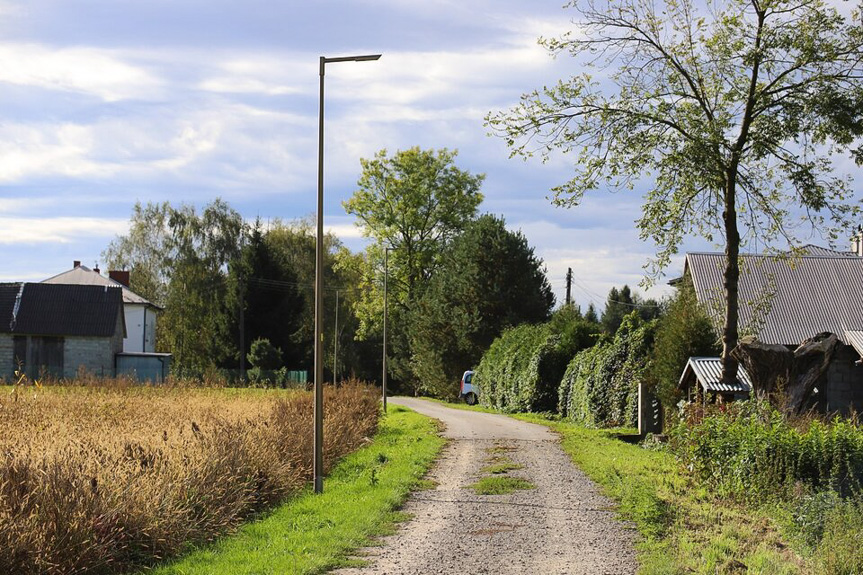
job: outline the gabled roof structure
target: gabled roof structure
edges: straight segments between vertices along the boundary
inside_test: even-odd
[[[848,252],[838,252],[807,245],[800,257],[786,257],[751,254],[741,255],[741,273],[739,283],[740,331],[748,330],[764,343],[794,346],[821,332],[833,332],[844,344],[853,345],[856,341],[861,347],[854,346],[863,356],[863,337],[854,337],[852,332],[863,332],[863,258]],[[684,273],[690,274],[698,298],[717,326],[721,325],[724,306],[723,277],[726,256],[720,253],[687,253]]]
[[[97,271],[82,265],[77,265],[72,269],[51,277],[45,280],[41,283],[54,284],[89,285],[115,287],[122,289],[123,303],[138,304],[150,306],[157,309],[163,309],[134,292],[126,286],[116,280],[103,276]]]
[[[76,336],[109,337],[114,335],[117,328],[118,314],[125,330],[122,307],[122,290],[115,287],[87,285],[64,285],[37,283],[0,283],[0,333],[48,336]]]
[[[721,382],[721,358],[709,357],[690,357],[679,381],[679,387],[687,387],[693,378],[705,392],[724,393],[750,393],[753,387],[748,374],[742,365],[738,367],[737,380],[735,385],[729,385]]]

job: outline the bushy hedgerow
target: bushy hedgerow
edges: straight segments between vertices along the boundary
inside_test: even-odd
[[[863,485],[863,427],[840,418],[828,423],[815,419],[795,426],[766,402],[753,400],[733,403],[700,416],[696,422],[683,422],[674,429],[672,445],[685,464],[720,493],[733,496],[746,496],[780,495],[803,486],[815,491],[830,490],[842,495],[858,493]]]
[[[531,412],[552,411],[555,406],[555,390],[573,350],[566,348],[560,335],[554,332],[550,324],[533,325],[525,324],[506,331],[495,341],[484,355],[474,376],[473,383],[478,387],[480,402],[484,405],[510,412]]]
[[[568,365],[558,388],[558,411],[563,415],[585,425],[596,427],[631,426],[637,424],[638,383],[642,380],[648,362],[655,325],[654,321],[644,323],[635,312],[625,318],[613,339],[600,342],[593,347],[579,352]]]

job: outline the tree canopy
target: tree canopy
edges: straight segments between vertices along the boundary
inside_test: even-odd
[[[358,188],[344,206],[348,213],[356,216],[363,235],[375,240],[366,250],[362,278],[362,295],[355,308],[360,324],[358,332],[362,339],[381,332],[383,311],[383,274],[387,274],[392,361],[387,363],[398,378],[410,377],[409,359],[411,355],[407,332],[408,312],[411,305],[420,295],[440,263],[445,247],[475,216],[483,197],[479,190],[484,176],[471,174],[454,166],[456,152],[445,150],[425,150],[415,147],[389,156],[384,149],[370,159],[361,159],[362,174],[358,182]]]
[[[423,391],[440,396],[454,395],[455,385],[463,371],[476,367],[484,353],[504,329],[524,323],[538,323],[546,320],[554,303],[554,297],[542,263],[521,233],[507,230],[504,219],[484,214],[466,227],[463,233],[455,238],[444,255],[442,263],[413,307],[409,318],[413,369],[422,384]]]
[[[740,242],[750,239],[769,245],[780,240],[794,244],[799,236],[815,228],[834,238],[858,210],[849,200],[848,178],[834,175],[832,162],[838,153],[849,153],[860,163],[863,155],[858,143],[863,130],[863,31],[858,10],[847,18],[820,0],[730,0],[720,3],[691,0],[580,0],[567,4],[578,12],[577,29],[561,37],[541,40],[553,54],[570,53],[582,66],[601,68],[601,77],[586,72],[524,96],[514,109],[487,116],[491,129],[506,139],[514,155],[550,157],[555,151],[575,153],[574,178],[553,189],[556,204],[577,206],[585,194],[600,187],[623,188],[646,186],[642,216],[637,222],[642,238],[656,243],[657,255],[646,267],[653,278],[668,264],[686,235],[693,234],[723,242],[728,260],[725,272],[726,308],[723,332],[723,380],[734,381],[738,367],[729,352],[737,343],[739,256]]]

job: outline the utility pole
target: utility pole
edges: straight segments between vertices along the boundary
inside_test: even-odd
[[[565,301],[567,306],[571,305],[572,302],[571,297],[571,288],[573,276],[571,267],[567,270],[566,281],[566,297]]]

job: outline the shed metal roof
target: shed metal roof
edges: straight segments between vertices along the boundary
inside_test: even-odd
[[[795,345],[821,332],[835,333],[843,343],[850,344],[846,331],[863,331],[863,257],[851,256],[843,252],[830,253],[822,248],[820,252],[791,260],[775,256],[755,255],[742,255],[739,288],[740,329],[752,333],[765,343],[787,345]],[[705,304],[708,313],[717,325],[721,325],[724,306],[723,279],[725,256],[720,253],[688,253],[686,259],[685,268],[691,275],[699,302]]]
[[[723,393],[750,393],[752,389],[752,384],[748,374],[743,366],[738,366],[737,385],[728,385],[721,382],[721,358],[709,357],[690,357],[679,381],[679,386],[683,386],[689,378],[695,377],[696,381],[700,384],[705,391]]]
[[[123,322],[121,289],[115,287],[33,283],[0,284],[0,333],[52,336],[82,336],[109,337],[114,335],[118,324],[118,313]]]

